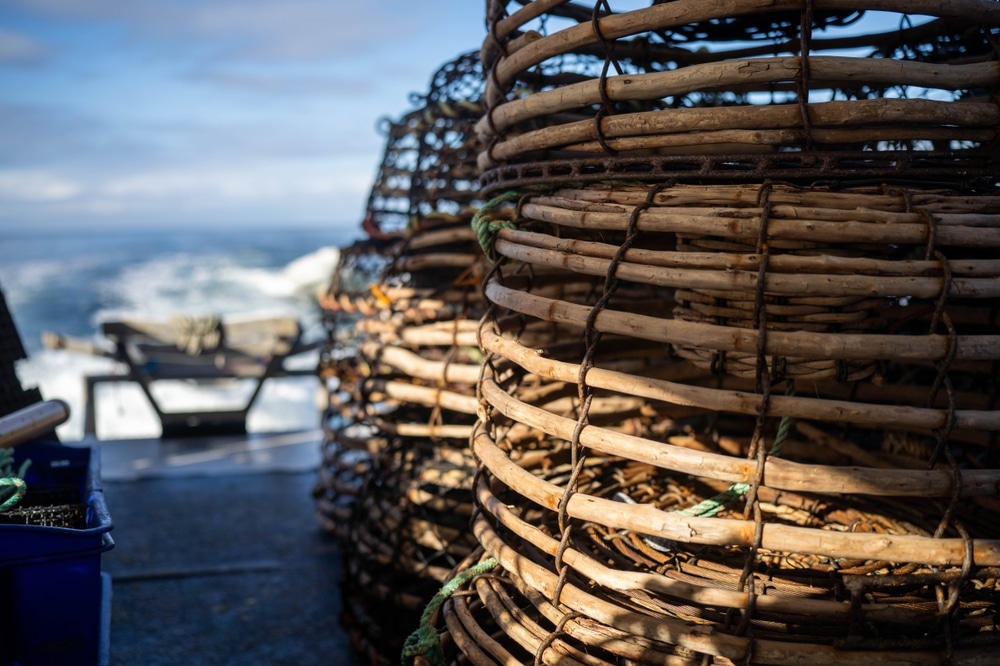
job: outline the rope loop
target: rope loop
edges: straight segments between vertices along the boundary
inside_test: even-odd
[[[0,513],[9,510],[18,504],[24,496],[26,492],[26,484],[23,479],[16,477],[0,477],[0,496],[10,493],[0,504]]]
[[[471,225],[476,234],[481,247],[491,263],[498,263],[493,247],[496,235],[503,228],[514,228],[514,223],[510,221],[493,219],[491,215],[498,207],[521,196],[521,192],[512,190],[501,194],[487,202],[476,212],[471,221]]]
[[[539,644],[534,656],[533,666],[544,666],[544,654],[558,638],[565,629],[565,625],[571,621],[581,617],[585,617],[584,613],[576,612],[571,612],[563,615],[556,626]]]
[[[444,666],[445,661],[438,634],[434,627],[433,620],[434,616],[447,599],[451,597],[458,589],[476,577],[486,573],[497,567],[499,563],[495,558],[491,557],[458,573],[450,580],[444,584],[427,605],[422,613],[419,626],[405,641],[401,657],[402,664],[406,664],[409,657],[424,656],[432,666]]]
[[[484,253],[491,263],[497,264],[498,258],[493,247],[497,233],[502,229],[516,229],[516,222],[494,219],[491,214],[504,204],[521,198],[527,194],[551,191],[558,186],[545,184],[545,185],[530,186],[519,190],[510,190],[499,195],[483,204],[473,216],[471,221],[471,225],[476,234],[480,245]]]

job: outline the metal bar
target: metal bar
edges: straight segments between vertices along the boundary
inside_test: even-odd
[[[21,409],[0,418],[0,448],[12,447],[44,434],[51,432],[57,426],[63,423],[69,418],[70,406],[62,400],[55,399],[41,402]]]

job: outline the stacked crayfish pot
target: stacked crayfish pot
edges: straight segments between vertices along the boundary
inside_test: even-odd
[[[526,3],[490,5],[485,115],[480,122],[484,195],[509,202],[495,207],[487,245],[498,264],[483,288],[489,307],[479,330],[485,370],[479,383],[480,417],[471,444],[479,466],[473,529],[481,549],[452,573],[462,584],[434,618],[441,638],[413,659],[442,658],[446,663],[715,664],[989,663],[1000,658],[1000,514],[1000,401],[1000,169],[997,162],[1000,8],[997,3],[677,2],[613,13],[607,3]],[[598,77],[567,71],[566,83],[525,97],[505,86],[524,69],[556,67],[561,54],[599,48],[610,63]],[[519,337],[520,329],[547,323],[569,333],[560,344],[536,345]],[[550,389],[573,397],[568,413],[550,409],[536,397]],[[553,295],[543,285],[587,277],[592,289]],[[529,455],[508,433],[521,429],[544,432]]]
[[[450,570],[476,546],[468,525],[472,509],[470,489],[475,466],[467,448],[477,405],[474,395],[481,356],[476,345],[476,328],[483,311],[480,290],[486,262],[469,221],[477,208],[475,122],[482,113],[476,90],[482,86],[477,54],[467,54],[445,64],[433,77],[428,94],[413,98],[417,107],[388,128],[385,155],[370,197],[363,227],[369,238],[342,252],[345,259],[324,302],[330,315],[331,345],[326,355],[330,400],[322,465],[314,493],[322,526],[343,538],[345,554],[344,618],[358,650],[372,663],[395,663],[411,624]]]

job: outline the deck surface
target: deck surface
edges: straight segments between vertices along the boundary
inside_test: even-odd
[[[112,516],[115,548],[102,556],[102,568],[112,579],[110,665],[119,665],[330,665],[360,665],[340,624],[342,560],[339,544],[319,529],[310,490],[315,481],[319,447],[318,433],[177,441],[144,440],[99,442],[107,506]]]

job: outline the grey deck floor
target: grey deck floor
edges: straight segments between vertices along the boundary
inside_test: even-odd
[[[213,456],[205,455],[206,465],[158,470],[144,463],[144,476],[112,473],[103,477],[106,500],[113,522],[114,549],[102,555],[102,569],[112,577],[110,664],[151,666],[182,664],[360,665],[340,624],[342,560],[338,543],[318,529],[310,490],[317,477],[308,456],[310,443],[303,441],[300,465],[246,464],[220,466]],[[126,442],[101,443],[103,467],[112,470],[126,468],[130,450]],[[163,452],[181,446],[189,452],[219,450],[221,443],[164,443]],[[149,443],[132,447],[132,453],[148,457]]]

